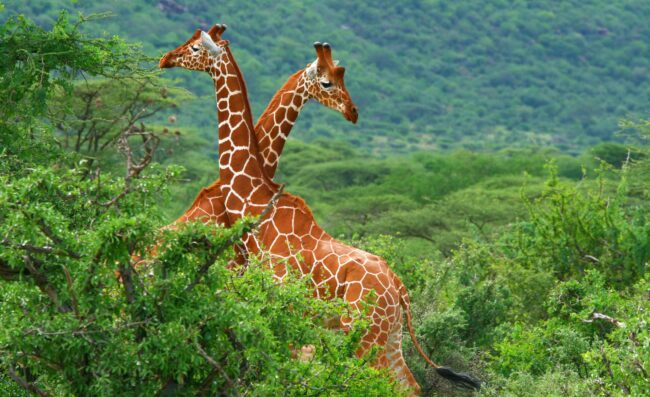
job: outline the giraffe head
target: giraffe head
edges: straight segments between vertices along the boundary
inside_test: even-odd
[[[210,72],[214,70],[218,70],[225,53],[225,49],[229,43],[227,40],[221,40],[221,33],[226,30],[226,25],[215,25],[208,33],[197,29],[191,38],[186,42],[177,48],[165,54],[160,60],[159,67],[164,68],[181,67],[186,69]]]
[[[307,84],[307,89],[309,97],[314,99],[324,105],[342,113],[345,118],[355,124],[358,118],[358,111],[351,98],[344,84],[344,78],[345,68],[338,66],[338,61],[332,60],[331,47],[328,43],[321,44],[317,41],[314,45],[317,55],[317,59],[312,63],[307,66],[304,73]]]

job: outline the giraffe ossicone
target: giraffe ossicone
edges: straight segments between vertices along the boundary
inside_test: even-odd
[[[305,70],[305,72],[308,78],[311,79],[315,79],[317,75],[317,70],[318,64],[317,66],[318,60],[314,60]]]
[[[223,50],[223,47],[217,46],[217,45],[212,39],[209,34],[203,31],[201,31],[201,39],[202,43],[206,48],[209,53],[213,56],[219,56]]]

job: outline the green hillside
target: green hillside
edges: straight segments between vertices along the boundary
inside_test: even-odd
[[[313,105],[306,107],[293,135],[307,142],[319,138],[345,141],[366,152],[393,153],[462,147],[481,150],[516,145],[551,145],[572,153],[603,140],[614,140],[619,118],[645,114],[650,107],[650,3],[642,1],[609,0],[538,2],[492,0],[468,2],[428,1],[379,1],[375,2],[297,1],[118,0],[109,2],[54,0],[6,0],[3,18],[18,12],[29,14],[38,24],[51,25],[61,8],[87,13],[111,11],[116,16],[92,25],[93,33],[115,35],[142,42],[149,53],[155,56],[184,42],[194,29],[218,22],[230,25],[228,36],[248,82],[255,115],[259,113],[287,76],[314,58],[311,42],[318,40],[332,42],[335,56],[348,68],[347,85],[361,112],[359,126],[348,125],[341,116]],[[211,91],[207,76],[198,77],[182,71],[164,72],[183,79],[183,85],[205,99],[192,104],[193,111],[184,111],[179,123],[198,126],[206,137],[213,131],[214,119]]]
[[[360,125],[347,125],[337,113],[309,105],[282,157],[276,179],[308,202],[319,224],[338,239],[383,257],[409,290],[415,338],[434,361],[477,376],[485,383],[478,393],[455,388],[422,360],[405,331],[402,351],[425,396],[470,397],[650,397],[650,265],[650,123],[646,101],[646,4],[629,2],[553,3],[542,11],[525,3],[488,1],[476,6],[439,3],[405,6],[290,2],[246,5],[166,0],[74,4],[88,13],[114,7],[117,17],[88,21],[64,14],[53,23],[63,1],[0,2],[0,268],[0,396],[247,396],[336,397],[401,396],[388,372],[371,367],[375,356],[356,356],[366,324],[356,320],[348,333],[324,326],[338,317],[355,317],[345,302],[312,299],[311,280],[287,275],[280,284],[265,262],[253,257],[245,268],[231,268],[232,243],[256,225],[250,218],[227,229],[198,222],[165,230],[171,219],[186,209],[200,188],[216,179],[216,133],[211,86],[207,77],[178,70],[158,73],[140,47],[153,57],[185,40],[196,26],[217,21],[230,23],[233,47],[251,85],[256,113],[287,74],[312,58],[310,42],[317,39],[334,42],[336,54],[349,68],[348,84],[363,112]],[[625,144],[609,141],[624,115]],[[311,359],[293,348],[314,345]],[[30,16],[8,18],[21,10]]]

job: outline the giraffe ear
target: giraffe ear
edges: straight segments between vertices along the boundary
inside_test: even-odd
[[[316,60],[310,64],[305,70],[306,74],[309,79],[314,79],[317,77],[318,69],[318,60]]]
[[[333,63],[335,67],[338,66],[338,65],[340,61],[338,60],[333,60]]]
[[[214,56],[218,56],[222,51],[222,50],[223,49],[216,45],[208,33],[201,31],[201,41],[203,46],[207,49],[210,54]]]

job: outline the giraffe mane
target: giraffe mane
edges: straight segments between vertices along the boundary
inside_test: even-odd
[[[276,189],[279,185],[268,176],[264,167],[264,160],[260,152],[253,121],[252,116],[246,83],[240,68],[233,56],[229,46],[225,46],[225,51],[230,60],[238,76],[238,81],[241,89],[244,102],[244,118],[251,130],[249,132],[252,138],[251,145],[254,152],[253,154],[257,160],[263,179],[272,187]]]
[[[246,104],[250,104],[248,95],[246,83],[240,68],[239,67],[237,62],[235,61],[229,46],[226,46],[225,49],[230,59],[230,61],[240,77],[238,80],[240,84],[242,92],[242,95]],[[250,105],[245,107],[244,114],[247,120],[246,120],[251,127],[255,126],[254,125],[250,108]],[[254,134],[254,131],[251,132]]]
[[[304,200],[300,197],[289,193],[283,193],[282,198],[286,199],[296,208],[304,212],[306,216],[314,220],[314,216],[311,210]]]
[[[272,109],[277,109],[280,102],[283,94],[291,90],[285,88],[289,81],[294,78],[298,78],[300,74],[304,72],[304,69],[298,71],[289,77],[285,83],[274,95],[258,120],[255,126],[255,130],[257,131],[258,127],[263,124],[267,118],[273,115]]]
[[[213,194],[219,190],[220,184],[220,182],[217,178],[212,184],[207,187],[205,187],[201,188],[199,192],[195,198],[190,208],[192,208],[196,206],[208,195]]]

